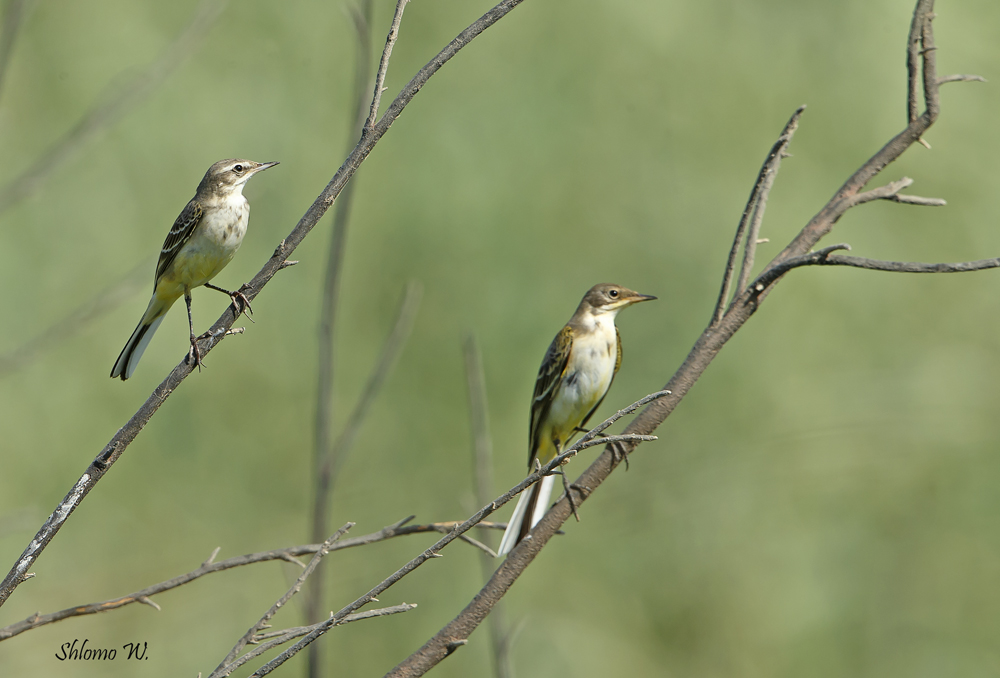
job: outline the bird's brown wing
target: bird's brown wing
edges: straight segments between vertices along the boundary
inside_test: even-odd
[[[579,428],[583,429],[590,418],[600,406],[610,389],[616,375],[619,370],[622,360],[622,344],[620,336],[620,332],[616,326],[617,351],[614,371],[608,385],[608,388],[605,393],[590,411],[582,420],[579,425]]]
[[[168,267],[173,261],[182,247],[191,237],[203,216],[203,207],[193,198],[182,211],[173,224],[163,244],[158,262],[154,279],[154,286]]]
[[[531,409],[531,417],[529,437],[529,471],[539,446],[540,422],[544,420],[550,408],[557,386],[563,377],[568,364],[572,347],[573,333],[571,327],[567,325],[558,333],[549,346],[539,370],[535,386]]]

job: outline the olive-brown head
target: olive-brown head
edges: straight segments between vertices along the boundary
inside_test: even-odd
[[[245,183],[257,173],[279,164],[278,162],[269,162],[261,163],[244,159],[227,159],[215,163],[208,169],[197,190],[197,196],[206,197],[213,196],[217,198],[225,198],[235,193],[240,194]]]
[[[588,312],[593,315],[599,315],[605,313],[617,314],[620,310],[635,303],[657,299],[655,296],[641,294],[619,285],[607,283],[603,283],[594,286],[584,296],[577,310],[577,314]]]

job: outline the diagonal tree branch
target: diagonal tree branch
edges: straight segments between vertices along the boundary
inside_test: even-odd
[[[649,435],[670,415],[732,335],[746,323],[782,276],[771,273],[784,264],[808,253],[853,204],[855,197],[866,184],[920,138],[938,117],[939,105],[932,27],[934,0],[918,0],[907,46],[909,84],[908,125],[856,171],[778,256],[766,266],[759,279],[773,274],[773,280],[764,284],[755,282],[747,289],[737,291],[737,297],[717,322],[716,316],[699,337],[683,363],[666,384],[667,395],[650,403],[626,426],[624,434]],[[421,676],[463,644],[558,529],[581,503],[585,501],[611,473],[623,457],[634,449],[633,443],[617,444],[617,454],[609,445],[600,456],[570,487],[572,502],[565,495],[548,511],[525,539],[512,550],[490,580],[461,612],[420,648],[386,675],[396,678]],[[926,111],[918,116],[914,114],[916,71],[921,66]],[[847,247],[839,244],[822,252],[822,259],[833,259],[828,252]],[[920,50],[913,49],[915,38],[920,40]],[[725,277],[732,276],[732,266],[727,266]]]
[[[278,271],[285,267],[289,257],[326,212],[351,178],[395,120],[431,77],[466,45],[518,6],[524,0],[503,0],[466,28],[417,73],[404,87],[372,129],[366,133],[292,231],[278,246],[272,256],[247,286],[244,293],[250,302]],[[121,428],[93,461],[39,530],[0,584],[0,607],[4,604],[15,588],[29,578],[29,569],[79,504],[107,472],[169,396],[191,372],[185,357],[161,383],[128,422]],[[227,309],[210,329],[210,335],[198,343],[203,357],[222,341],[235,320],[231,307]]]

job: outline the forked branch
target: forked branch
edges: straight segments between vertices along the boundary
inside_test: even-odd
[[[738,248],[749,232],[747,225],[756,206],[768,187],[769,164],[776,155],[773,147],[762,169],[741,219],[725,271],[720,295],[710,322],[681,365],[664,387],[667,394],[651,403],[625,428],[624,434],[650,435],[673,411],[732,335],[743,326],[792,264],[831,263],[853,266],[856,258],[830,254],[848,246],[840,244],[812,254],[808,254],[846,211],[857,204],[857,196],[867,183],[918,140],[938,117],[939,104],[932,25],[934,0],[918,0],[907,45],[908,81],[908,126],[865,162],[845,183],[747,289],[737,289],[734,301],[723,311],[732,280]],[[579,507],[613,471],[622,454],[630,454],[635,444],[625,442],[615,452],[610,447],[570,486],[573,497],[561,498],[532,530],[529,538],[520,542],[466,608],[421,647],[386,675],[396,678],[421,676],[463,644],[569,516],[573,506]],[[994,261],[946,265],[917,265],[865,260],[863,266],[880,270],[922,270],[926,266],[965,270],[992,267]],[[884,190],[877,189],[873,199],[897,199],[902,186]],[[922,84],[926,111],[917,115],[916,90]],[[908,201],[917,204],[937,204],[921,198]],[[879,268],[883,263],[896,268]]]

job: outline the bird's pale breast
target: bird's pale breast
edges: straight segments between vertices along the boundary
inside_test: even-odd
[[[211,281],[233,258],[240,246],[247,229],[250,205],[242,195],[233,195],[231,199],[214,206],[208,207],[190,239],[184,245],[164,275],[157,289],[158,294],[176,297],[183,294],[185,288],[190,289]]]
[[[548,419],[552,431],[543,433],[543,439],[556,437],[563,443],[573,435],[574,430],[606,394],[613,378],[617,354],[617,339],[612,318],[607,322],[597,322],[590,332],[579,333],[575,336],[566,370],[557,392],[554,396]]]

